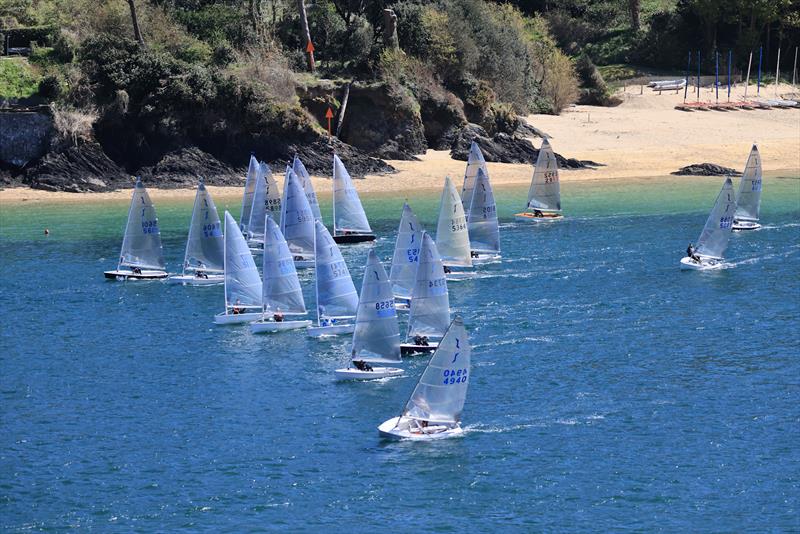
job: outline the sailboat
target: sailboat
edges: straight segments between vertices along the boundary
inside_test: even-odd
[[[441,259],[435,244],[429,234],[423,232],[422,245],[411,302],[406,342],[401,344],[401,353],[428,352],[433,351],[438,345],[438,340],[443,337],[450,323],[450,315],[449,298],[446,279]]]
[[[251,252],[239,227],[227,210],[224,216],[225,221],[224,236],[224,270],[225,278],[224,285],[225,311],[214,316],[215,323],[220,325],[248,323],[257,320],[261,317],[261,304],[262,282]]]
[[[221,224],[216,207],[201,178],[198,186],[193,208],[188,237],[186,246],[182,273],[170,276],[169,283],[188,285],[212,285],[224,283],[224,241]]]
[[[333,160],[333,239],[339,244],[364,242],[375,240],[375,236],[370,226],[359,197],[348,172],[339,157],[334,153]]]
[[[380,436],[392,439],[403,439],[422,441],[462,436],[464,432],[460,424],[468,387],[471,349],[466,330],[460,317],[456,317],[452,322],[414,389],[400,416],[389,419],[378,427]]]
[[[762,183],[762,170],[758,147],[754,144],[749,155],[741,180],[739,189],[736,197],[737,207],[734,215],[733,230],[751,230],[760,228],[759,217]]]
[[[262,316],[260,320],[250,323],[251,333],[271,333],[307,327],[311,325],[311,320],[284,320],[284,316],[304,315],[307,313],[301,288],[292,256],[287,243],[278,226],[268,214],[265,220],[263,261],[262,270],[263,274],[262,297]]]
[[[560,189],[557,160],[548,139],[544,139],[538,155],[529,191],[527,204],[524,212],[515,214],[516,220],[521,221],[537,222],[558,220],[563,218],[561,212]]]
[[[284,197],[281,205],[280,230],[287,242],[297,268],[313,267],[314,261],[315,218],[307,197],[303,191],[298,177],[291,168],[287,168],[284,186]]]
[[[317,314],[317,327],[309,327],[308,334],[313,337],[328,336],[353,333],[355,326],[354,322],[358,307],[358,295],[346,264],[336,243],[321,221],[315,221],[316,232],[315,249],[315,267]]]
[[[322,221],[321,213],[317,197],[309,174],[299,157],[295,156],[293,162],[292,169],[299,180],[315,219]]]
[[[335,370],[336,379],[345,380],[349,379],[364,380],[397,376],[403,373],[402,369],[394,367],[372,367],[368,363],[401,363],[401,358],[399,328],[392,290],[388,277],[374,250],[370,250],[366,264],[358,306],[351,355],[352,366]]]
[[[468,273],[463,271],[453,272],[453,268],[467,268],[472,267],[472,260],[467,223],[461,200],[449,176],[447,176],[445,182],[441,198],[436,237],[436,244],[449,279],[457,279],[465,277]]]
[[[488,175],[488,171],[486,165],[485,160],[477,142],[472,141],[469,152],[461,194],[463,210],[466,214],[469,210],[472,199],[472,194],[475,188],[475,184],[477,176],[479,170],[483,170],[484,174]]]
[[[251,249],[255,253],[260,253],[263,245],[263,224],[259,222],[264,220],[266,213],[265,204],[266,188],[265,172],[269,170],[267,166],[259,163],[256,171],[254,192],[250,209],[250,214],[245,225],[246,230],[243,233]]]
[[[396,301],[396,309],[408,309],[415,280],[422,238],[423,229],[416,216],[408,203],[404,203],[389,275]]]
[[[477,174],[469,208],[466,213],[472,260],[475,264],[500,259],[500,249],[499,226],[494,196],[488,176],[483,170],[479,168]]]
[[[728,245],[736,209],[736,201],[731,178],[726,176],[725,181],[694,249],[690,249],[690,254],[681,259],[681,270],[707,270],[721,268],[724,253]]]
[[[167,278],[168,274],[165,270],[165,265],[156,210],[140,178],[137,178],[133,192],[127,222],[117,269],[104,272],[105,278],[119,280],[137,279],[142,280]]]
[[[257,179],[259,168],[259,163],[253,154],[251,154],[243,194],[239,228],[246,235],[247,235],[252,208],[256,189]]]

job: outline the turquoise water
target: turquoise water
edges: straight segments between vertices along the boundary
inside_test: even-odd
[[[712,273],[680,272],[677,264],[688,242],[696,239],[722,181],[717,179],[657,179],[629,183],[564,183],[565,221],[536,228],[511,222],[526,193],[520,189],[498,190],[503,262],[485,267],[478,279],[450,284],[451,304],[464,317],[474,346],[472,380],[464,414],[465,438],[435,443],[390,443],[379,440],[375,426],[399,412],[426,362],[421,356],[407,361],[405,378],[376,383],[335,384],[331,372],[346,360],[348,339],[319,342],[294,333],[254,338],[245,328],[214,327],[211,316],[222,309],[221,288],[172,287],[162,283],[107,283],[101,273],[115,265],[128,204],[46,205],[27,203],[0,206],[0,293],[4,313],[0,357],[0,528],[11,530],[175,531],[326,530],[335,524],[360,533],[377,529],[454,531],[603,531],[613,529],[685,531],[798,530],[800,497],[800,179],[765,179],[761,231],[734,235],[728,254],[731,268]],[[151,191],[158,208],[167,262],[173,271],[180,266],[191,202],[159,202],[159,191]],[[381,258],[390,257],[402,199],[383,195],[365,198]],[[438,194],[411,201],[426,227],[433,230]],[[366,247],[345,247],[345,256],[359,287]],[[313,307],[311,277],[303,274],[308,305]],[[218,199],[218,205],[238,211],[238,199]]]

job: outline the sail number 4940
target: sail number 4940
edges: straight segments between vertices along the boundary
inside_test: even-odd
[[[443,385],[448,385],[464,383],[467,381],[467,376],[468,372],[466,368],[461,369],[445,369],[443,372]]]

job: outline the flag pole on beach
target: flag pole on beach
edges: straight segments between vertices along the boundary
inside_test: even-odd
[[[700,54],[700,50],[698,50],[697,53],[697,62],[698,66],[697,85],[696,83],[697,89],[697,100],[699,103],[700,99],[700,83],[701,67]]]
[[[745,88],[744,97],[746,100],[747,96],[747,92],[749,83],[749,79],[753,54],[751,50],[749,57],[747,73],[747,76],[745,82]]]
[[[719,52],[715,50],[715,79],[716,103],[718,103],[719,97]]]
[[[761,80],[762,64],[763,50],[763,46],[760,46],[759,51],[759,64],[758,68],[757,89],[757,95],[761,94],[760,93],[760,84]]]
[[[796,81],[797,67],[798,51],[798,47],[796,47],[795,52],[793,69],[792,80],[792,85],[795,86]]]
[[[731,72],[732,54],[732,50],[729,49],[728,62],[728,82],[727,101],[730,102],[731,86]]]
[[[689,76],[691,60],[691,49],[688,53],[687,67],[686,72],[685,92],[683,102],[686,103],[688,92]]]
[[[779,48],[778,50],[776,66],[775,88],[775,93],[777,97],[777,95],[779,80],[779,75],[780,69],[779,71],[781,49]]]

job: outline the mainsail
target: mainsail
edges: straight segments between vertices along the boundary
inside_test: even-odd
[[[225,211],[225,226],[224,239],[225,245],[224,260],[225,282],[225,297],[226,307],[234,306],[244,308],[261,308],[262,294],[262,283],[254,259],[241,231],[230,213]]]
[[[471,349],[461,317],[455,317],[422,375],[405,407],[403,415],[414,419],[427,421],[433,423],[456,423],[460,421],[466,397],[470,371],[470,361]]]
[[[468,158],[461,195],[463,210],[467,213],[471,203],[477,175],[479,169],[483,171],[488,178],[488,172],[483,155],[477,143],[472,141]]]
[[[334,235],[346,231],[371,235],[372,231],[357,192],[350,176],[344,165],[338,156],[334,153],[333,160],[333,207]]]
[[[318,325],[321,318],[346,318],[355,317],[358,307],[359,298],[350,274],[339,248],[324,225],[319,221],[315,221],[316,237],[315,275],[316,279],[317,305]]]
[[[262,297],[263,308],[264,312],[280,313],[290,315],[306,314],[306,310],[301,287],[296,271],[293,258],[287,243],[278,226],[270,216],[266,216],[264,232],[264,247],[262,271],[264,279]]]
[[[240,220],[240,231],[247,233],[250,220],[250,216],[256,189],[256,185],[258,169],[258,162],[255,157],[251,155],[244,188]]]
[[[762,187],[762,171],[760,157],[757,146],[753,145],[751,152],[748,158],[744,172],[742,176],[737,196],[737,206],[734,219],[746,221],[759,221],[760,202]]]
[[[491,185],[487,174],[479,167],[477,174],[471,203],[467,212],[468,230],[471,249],[478,252],[498,253],[500,249],[499,226],[496,209],[496,205]]]
[[[264,236],[264,220],[266,216],[266,206],[265,202],[267,187],[265,177],[265,172],[269,170],[266,165],[259,164],[256,171],[255,186],[255,190],[252,202],[250,216],[247,222],[245,236],[249,240],[262,241]]]
[[[423,230],[416,216],[408,204],[404,203],[390,271],[390,279],[392,283],[394,295],[405,298],[409,298],[415,281]]]
[[[137,178],[133,193],[120,255],[119,267],[134,267],[148,269],[164,270],[165,266],[156,210],[140,178]]]
[[[380,363],[396,363],[401,361],[399,328],[392,289],[384,268],[372,248],[367,259],[358,307],[352,347],[352,359]]]
[[[436,244],[444,264],[451,266],[463,266],[468,267],[472,266],[468,230],[465,216],[460,198],[449,176],[446,177],[441,199],[436,238]]]
[[[724,252],[727,247],[732,228],[736,204],[731,178],[727,176],[713,208],[698,240],[695,251],[698,255],[718,259],[722,259]]]
[[[557,160],[548,139],[544,139],[538,155],[529,191],[527,207],[531,209],[550,211],[561,211],[560,194],[560,189]]]
[[[450,323],[450,315],[448,289],[442,262],[434,242],[430,235],[423,232],[423,241],[410,308],[407,339],[412,339],[418,335],[438,338],[443,336]]]
[[[208,272],[222,272],[224,268],[224,241],[221,224],[216,207],[210,194],[201,180],[198,186],[193,208],[186,248],[183,267],[184,271],[188,269],[201,270]]]
[[[300,185],[298,177],[291,169],[287,168],[281,214],[280,227],[283,234],[293,255],[305,258],[310,258],[314,256],[315,219],[307,198]]]
[[[314,216],[315,220],[322,220],[320,209],[317,197],[309,174],[299,157],[295,156],[293,162],[292,168],[299,180],[302,188],[307,198],[310,207]]]

